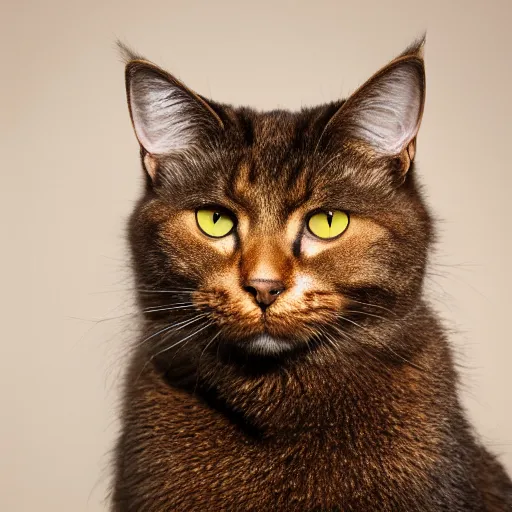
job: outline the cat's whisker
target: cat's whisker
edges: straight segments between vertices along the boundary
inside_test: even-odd
[[[140,314],[137,310],[136,312],[127,313],[120,315],[112,317],[109,317],[97,319],[91,319],[83,318],[72,316],[68,316],[67,318],[96,324],[100,324],[109,321],[111,321],[132,316],[137,316]]]
[[[199,357],[197,367],[197,373],[195,386],[194,389],[194,393],[197,389],[197,387],[199,383],[199,379],[201,366],[201,360],[203,356],[203,355],[211,344],[216,340],[221,333],[222,329],[219,329],[219,330],[206,345],[203,349]]]
[[[176,303],[176,307],[163,307],[145,308],[141,310],[142,312],[149,313],[168,311],[180,310],[187,309],[193,309],[191,308],[200,309],[202,304],[203,303]],[[71,316],[69,318],[77,320],[89,322],[99,324],[106,322],[128,317],[135,317],[140,315],[139,310],[134,312],[127,313],[120,315],[96,319],[89,319]]]
[[[137,348],[139,346],[145,343],[159,335],[167,332],[168,334],[163,336],[162,340],[158,341],[156,344],[156,346],[160,345],[166,341],[170,336],[174,330],[178,331],[191,325],[197,321],[202,319],[208,314],[201,314],[188,319],[177,322],[172,323],[166,326],[162,329],[144,339],[139,343],[132,346],[128,348],[127,354],[134,352]]]
[[[186,294],[190,294],[194,292],[198,291],[209,293],[209,290],[199,290],[192,288],[183,288],[167,290],[153,289],[143,289],[135,287],[131,287],[127,288],[118,289],[110,290],[104,290],[90,293],[91,295],[95,295],[113,293],[120,293],[124,292],[137,291],[143,293],[163,293]]]
[[[142,311],[147,312],[153,312],[180,309],[195,308],[199,310],[205,306],[209,306],[207,301],[196,301],[192,302],[188,301],[186,302],[178,302],[170,304],[160,305],[151,306],[146,308],[143,308]]]
[[[189,288],[184,288],[182,289],[161,290],[159,289],[132,289],[134,290],[143,293],[163,293],[170,294],[168,293],[177,294],[190,294],[199,290],[195,289]]]
[[[331,326],[341,338],[347,341],[358,350],[360,350],[377,363],[377,365],[385,364],[385,362],[379,359],[363,344],[359,343],[354,339],[347,333],[342,330],[337,326],[332,326]],[[337,352],[341,352],[341,348],[337,342],[327,333],[325,333],[329,339],[331,343],[330,344]],[[368,370],[370,367],[361,360],[361,364]]]
[[[322,332],[321,334],[331,347],[337,351],[338,349],[338,347],[333,338],[328,334],[326,330],[322,330]],[[321,340],[321,336],[319,339]]]
[[[176,351],[171,360],[172,363],[172,361],[180,351],[181,350],[186,346],[188,342],[187,342]],[[220,335],[220,331],[223,329],[220,329],[219,333]]]
[[[182,330],[183,329],[190,326],[197,321],[200,320],[204,321],[204,317],[208,315],[202,315],[201,317],[197,317],[190,321],[184,324],[174,328],[167,333],[169,334],[166,335],[160,340],[155,343],[155,347],[161,346],[165,344],[170,337],[172,337],[174,331]]]
[[[207,328],[214,324],[212,323],[214,322],[208,322],[207,324],[201,327],[184,338],[177,342],[152,355],[150,358],[150,361],[157,357],[163,353],[169,350],[189,339],[193,336],[203,331]]]
[[[370,313],[363,311],[354,310],[350,310],[346,309],[348,310],[344,310],[344,312],[350,313],[363,315],[372,317],[384,320],[386,320],[388,319],[382,316],[371,313]]]
[[[187,305],[180,305],[169,307],[163,307],[147,308],[143,310],[143,312],[148,313],[171,311],[190,309],[199,309],[198,305],[194,304],[189,304]]]
[[[318,328],[316,329],[310,326],[306,326],[306,328],[309,334],[309,338],[307,339],[305,343],[309,353],[310,354],[312,353],[312,349],[310,341],[312,341],[316,339],[318,332]]]
[[[195,316],[191,319],[184,320],[176,323],[172,323],[168,325],[162,329],[152,334],[140,342],[141,345],[146,343],[151,339],[163,333],[173,329],[178,330],[183,328],[201,319],[208,315],[208,313],[203,313]]]
[[[392,310],[382,306],[375,304],[365,302],[354,299],[348,296],[348,300],[351,302],[357,303],[362,305],[371,307],[381,309],[393,315],[394,316],[396,316],[396,312],[392,311]]]
[[[387,344],[383,343],[370,333],[365,327],[350,319],[339,314],[339,318],[352,324],[364,331],[372,341],[373,341],[380,347],[387,350],[400,359],[404,362],[422,371],[427,371],[426,369],[414,363],[401,355],[394,350]]]
[[[198,363],[198,368],[200,368],[201,360],[202,357],[205,352],[208,348],[217,338],[220,334],[221,333],[221,329],[219,329],[219,330],[212,338],[207,344],[202,351],[199,358]]]
[[[151,355],[145,362],[135,382],[137,382],[140,378],[148,364],[152,362],[155,358],[167,351],[177,346],[190,339],[195,335],[202,331],[213,324],[213,322],[207,322],[207,323],[195,331],[181,339],[177,342]],[[165,339],[166,340],[171,336],[166,336]]]
[[[151,306],[147,308],[143,308],[143,310],[152,309],[156,307],[171,307],[177,305],[192,305],[195,303],[191,301],[185,301],[183,302],[175,302],[167,304],[160,304],[156,306]]]

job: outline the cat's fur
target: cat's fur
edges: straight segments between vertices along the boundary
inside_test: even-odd
[[[428,253],[433,240],[433,225],[418,186],[413,161],[425,90],[422,43],[417,43],[374,76],[349,99],[294,113],[280,111],[262,113],[206,101],[156,66],[132,54],[128,56],[126,77],[129,105],[147,179],[146,189],[129,222],[129,237],[142,317],[142,332],[127,373],[121,434],[117,447],[112,511],[451,511],[504,511],[512,509],[512,483],[498,462],[476,440],[460,406],[452,355],[442,327],[421,295]],[[304,227],[308,213],[319,208],[350,211],[350,226],[340,238],[329,242],[316,240]],[[194,211],[203,205],[221,205],[237,215],[236,231],[224,239],[210,240],[195,225]],[[279,279],[287,289],[263,312],[243,285],[253,276]]]

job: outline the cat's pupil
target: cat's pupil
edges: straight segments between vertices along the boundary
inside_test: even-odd
[[[333,212],[330,211],[326,213],[327,217],[327,221],[330,228],[331,227],[333,218]]]
[[[220,219],[221,215],[219,212],[214,212],[213,215],[213,222],[214,224]]]

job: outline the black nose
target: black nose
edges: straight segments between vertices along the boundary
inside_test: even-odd
[[[261,279],[254,279],[246,282],[244,288],[247,292],[254,296],[256,301],[262,309],[264,309],[275,301],[278,296],[285,290],[285,286],[281,281]]]

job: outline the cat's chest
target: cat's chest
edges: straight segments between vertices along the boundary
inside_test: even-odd
[[[213,510],[352,511],[371,510],[388,511],[433,510],[470,511],[465,502],[463,507],[440,508],[432,504],[450,505],[454,488],[466,490],[470,486],[443,454],[443,445],[434,425],[426,416],[409,421],[403,417],[393,422],[383,420],[392,413],[376,414],[375,403],[368,404],[374,414],[364,413],[360,404],[358,413],[340,415],[340,422],[318,427],[292,429],[286,424],[281,432],[249,428],[242,414],[213,407],[189,393],[170,388],[153,374],[142,376],[127,402],[124,435],[119,446],[122,457],[120,465],[122,488],[118,493],[125,494],[134,503],[144,503],[148,511],[177,510]]]
[[[408,472],[407,493],[412,496],[416,485],[421,487],[423,475],[417,455],[407,454],[388,460],[389,454],[370,436],[357,446],[357,451],[347,448],[351,444],[343,429],[332,428],[328,430],[314,429],[276,437],[256,436],[220,413],[196,404],[190,407],[178,407],[162,421],[158,421],[159,428],[144,444],[145,463],[151,466],[150,478],[164,489],[172,509],[203,510],[338,510],[341,502],[345,510],[360,510],[364,509],[395,510],[401,493],[406,494],[402,475],[397,471]],[[393,496],[389,496],[389,489],[394,489]]]

